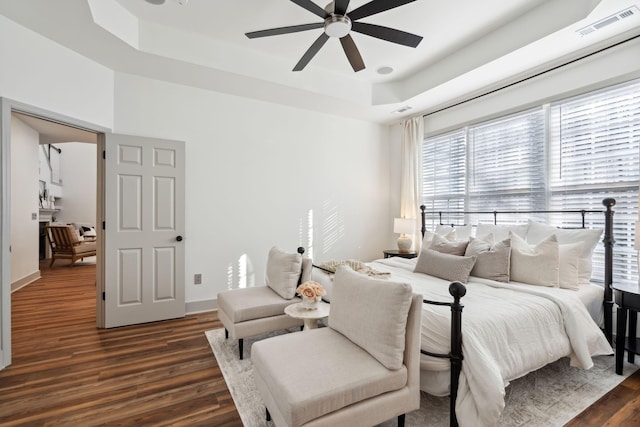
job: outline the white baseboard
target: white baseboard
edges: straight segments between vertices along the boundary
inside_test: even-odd
[[[186,302],[186,314],[193,314],[211,311],[216,311],[218,308],[217,299],[211,299],[209,300],[205,300]]]
[[[40,270],[38,270],[26,276],[11,283],[11,292],[14,292],[31,283],[41,278],[41,274]]]

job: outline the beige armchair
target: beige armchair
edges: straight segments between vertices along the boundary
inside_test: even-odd
[[[404,425],[405,414],[420,408],[419,373],[421,309],[422,297],[412,293],[411,285],[370,278],[345,267],[340,267],[335,274],[328,327],[278,336],[254,343],[251,358],[254,370],[254,380],[267,409],[266,414],[278,427],[319,426],[372,426],[398,416],[398,425]]]
[[[52,256],[50,267],[52,267],[56,259],[70,259],[72,267],[77,260],[96,255],[96,241],[84,241],[79,235],[74,227],[70,225],[49,225],[45,227],[45,232],[51,248]]]
[[[243,348],[244,338],[303,325],[303,320],[293,318],[285,314],[284,310],[288,305],[301,301],[295,295],[295,288],[301,283],[311,279],[312,259],[302,257],[304,249],[299,247],[297,255],[285,253],[274,247],[268,253],[266,279],[267,284],[263,286],[235,289],[221,292],[217,294],[218,316],[225,328],[225,338],[238,339],[239,353],[239,358],[243,360]]]

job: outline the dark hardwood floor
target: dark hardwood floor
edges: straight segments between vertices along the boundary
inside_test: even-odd
[[[0,426],[87,426],[100,425],[123,426],[242,426],[241,421],[219,368],[204,335],[204,331],[222,327],[215,312],[193,315],[180,319],[106,330],[95,328],[95,266],[86,264],[70,268],[58,260],[51,270],[45,262],[41,266],[43,278],[14,293],[12,299],[13,364],[0,373]],[[571,421],[566,426],[640,426],[640,371],[630,377]]]
[[[13,364],[0,373],[0,426],[27,425],[83,426],[98,425],[139,426],[145,425],[226,426],[243,426],[217,363],[204,335],[204,331],[222,327],[215,312],[188,316],[181,319],[113,329],[97,329],[95,325],[95,265],[80,265],[70,268],[62,261],[57,261],[51,270],[45,262],[41,266],[43,278],[12,294],[12,330]]]

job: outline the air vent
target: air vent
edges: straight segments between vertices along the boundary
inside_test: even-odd
[[[398,109],[393,111],[392,113],[396,113],[397,114],[405,112],[413,108],[410,106],[403,106]]]
[[[580,36],[585,36],[605,27],[617,22],[621,20],[638,14],[640,10],[635,6],[629,8],[617,13],[602,19],[591,24],[576,31]]]

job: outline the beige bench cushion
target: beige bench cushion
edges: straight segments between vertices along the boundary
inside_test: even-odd
[[[82,242],[74,247],[74,252],[78,255],[86,253],[94,253],[95,256],[96,248],[96,243],[97,242],[93,241],[91,242]]]
[[[405,387],[407,380],[407,371],[405,367],[395,370],[388,370],[367,352],[330,327],[273,337],[253,344],[251,359],[254,366],[254,375],[258,376],[269,389],[271,396],[282,406],[278,408],[291,426],[298,426],[304,423],[363,400]],[[313,339],[309,339],[309,334],[313,334]],[[326,348],[331,348],[332,352],[327,352]]]
[[[233,323],[237,323],[245,321],[280,315],[284,315],[284,310],[288,305],[301,301],[298,299],[285,300],[270,288],[266,286],[260,286],[258,287],[235,289],[218,293],[218,305],[226,314]]]

